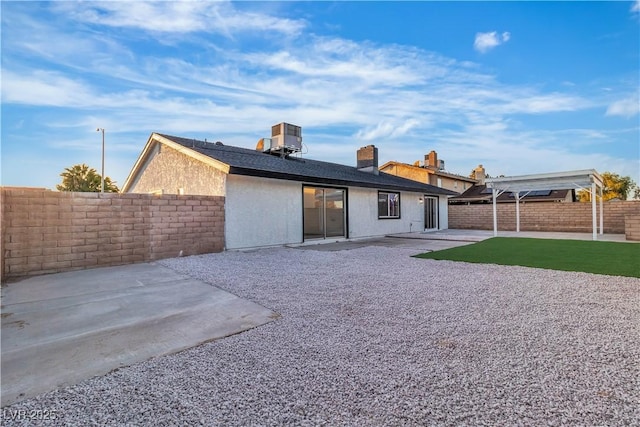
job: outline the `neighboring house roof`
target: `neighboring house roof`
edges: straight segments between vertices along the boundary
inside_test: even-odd
[[[388,161],[378,169],[382,171],[394,166],[398,167],[399,166],[411,169],[419,170],[431,174],[438,176],[445,177],[469,183],[474,184],[478,182],[477,180],[469,177],[431,168],[422,166],[418,166],[400,162],[394,161]]]
[[[185,154],[209,164],[230,174],[280,179],[331,185],[367,187],[403,191],[421,192],[429,194],[453,196],[458,193],[437,187],[382,173],[377,175],[372,173],[359,170],[355,167],[291,156],[283,157],[254,150],[185,138],[153,133],[123,186],[123,192],[128,190],[129,186],[133,183],[153,145],[157,143],[165,144],[177,149]]]
[[[492,190],[485,185],[474,185],[458,196],[453,197],[448,200],[452,203],[485,202],[492,203]],[[565,200],[570,190],[566,189],[563,190],[539,190],[530,192],[519,200],[523,201],[534,201],[538,202],[545,201],[561,201]],[[515,198],[511,192],[504,192],[497,197],[497,202],[502,203],[515,202]],[[525,191],[520,194],[524,195]]]

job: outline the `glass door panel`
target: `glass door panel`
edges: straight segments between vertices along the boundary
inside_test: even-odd
[[[346,190],[326,188],[303,187],[303,204],[304,214],[303,218],[304,236],[304,240],[313,239],[321,239],[329,237],[344,237],[346,233],[345,198],[345,194]]]
[[[304,202],[303,200],[304,218],[303,224],[304,230],[304,239],[311,239],[324,238],[325,234],[324,223],[325,225],[324,212],[324,193],[323,189],[318,189],[310,187],[304,187],[303,192]]]
[[[424,199],[425,230],[433,230],[438,229],[438,198],[425,196]]]
[[[342,237],[345,235],[344,206],[344,190],[334,189],[325,189],[325,207],[326,229],[325,237]]]

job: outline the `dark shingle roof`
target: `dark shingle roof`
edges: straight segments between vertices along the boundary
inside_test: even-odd
[[[376,175],[372,173],[361,171],[354,167],[292,156],[283,157],[254,150],[166,135],[161,136],[190,149],[226,164],[230,167],[229,173],[234,174],[281,179],[329,185],[352,186],[375,188],[402,191],[410,191],[441,195],[457,195],[457,193],[445,189],[383,173]]]

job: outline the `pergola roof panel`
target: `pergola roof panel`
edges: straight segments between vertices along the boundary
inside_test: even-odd
[[[595,169],[585,170],[517,176],[486,179],[487,188],[494,188],[499,191],[519,192],[549,190],[577,189],[590,188],[593,183],[602,188],[602,178]]]

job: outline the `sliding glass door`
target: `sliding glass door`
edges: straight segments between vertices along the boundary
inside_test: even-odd
[[[439,228],[438,219],[438,198],[436,197],[424,196],[424,221],[425,230],[436,230]]]
[[[303,189],[303,202],[304,214],[303,218],[304,236],[304,240],[340,237],[345,237],[346,233],[346,215],[345,206],[346,190],[342,189],[325,188],[317,187],[309,187],[305,186]]]

